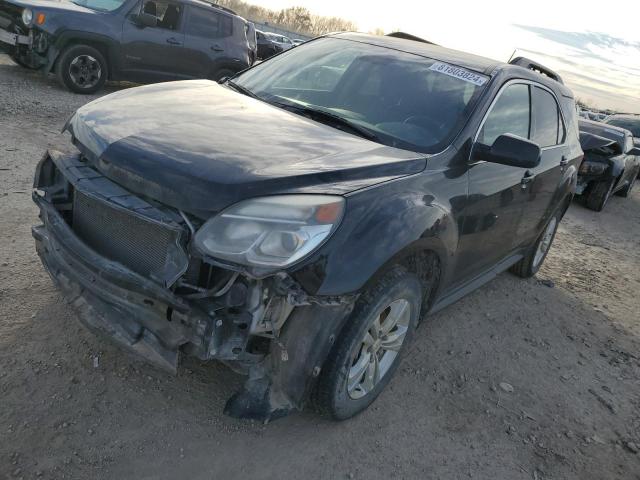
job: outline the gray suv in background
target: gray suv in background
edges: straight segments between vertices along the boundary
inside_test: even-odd
[[[224,7],[198,0],[83,0],[47,2],[39,0],[0,0],[0,50],[8,53],[15,62],[27,68],[42,70],[45,74],[55,72],[60,82],[70,90],[80,93],[93,93],[101,89],[106,80],[125,80],[144,83],[195,78],[219,79],[236,73],[252,65],[257,53],[255,30],[252,24]]]

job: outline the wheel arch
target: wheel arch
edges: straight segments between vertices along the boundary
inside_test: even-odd
[[[60,35],[55,43],[56,53],[54,58],[50,59],[48,67],[49,72],[55,70],[59,59],[63,51],[70,46],[81,45],[86,45],[96,49],[103,55],[107,63],[107,79],[113,79],[117,64],[117,59],[116,55],[117,47],[114,41],[108,37],[103,35],[93,33],[77,31],[67,31]]]

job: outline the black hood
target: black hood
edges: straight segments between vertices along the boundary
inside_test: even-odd
[[[67,125],[76,144],[103,174],[131,191],[198,215],[205,216],[243,199],[263,195],[298,192],[342,194],[393,178],[419,172],[426,166],[425,155],[381,145],[308,119],[243,95],[211,81],[183,81],[134,88],[103,97],[79,109]]]

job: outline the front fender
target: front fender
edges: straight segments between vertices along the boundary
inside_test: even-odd
[[[109,75],[113,75],[113,70],[117,69],[118,63],[117,49],[119,48],[118,43],[112,38],[103,34],[78,30],[64,30],[55,32],[55,40],[50,48],[48,58],[47,73],[52,70],[59,55],[66,46],[72,43],[86,43],[90,45],[102,45],[110,70]]]
[[[443,272],[458,243],[458,228],[448,205],[440,203],[434,196],[421,191],[419,182],[408,182],[405,178],[360,192],[347,198],[347,211],[342,225],[319,254],[314,262],[292,274],[309,293],[320,295],[343,295],[359,291],[385,271],[387,267],[418,251],[430,250],[438,254]]]

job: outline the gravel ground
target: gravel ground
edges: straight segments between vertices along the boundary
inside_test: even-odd
[[[42,268],[34,249],[29,227],[39,221],[30,197],[33,169],[46,148],[70,149],[67,137],[58,133],[67,118],[78,107],[93,98],[64,92],[54,81],[15,66],[6,56],[0,56],[0,478],[144,479],[149,478],[291,478],[566,479],[640,479],[640,254],[640,188],[628,200],[616,196],[601,215],[574,203],[562,224],[547,262],[537,277],[525,282],[505,273],[490,284],[422,323],[408,356],[389,387],[366,413],[339,424],[310,413],[297,414],[268,425],[233,420],[220,414],[225,401],[243,379],[220,365],[186,361],[175,378],[137,361],[82,329]]]

